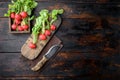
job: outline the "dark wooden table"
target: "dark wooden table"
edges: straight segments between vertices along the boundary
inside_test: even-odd
[[[36,60],[32,61],[30,61],[23,57],[20,52],[21,47],[29,36],[31,35],[29,34],[12,34],[8,33],[8,18],[4,17],[3,15],[7,12],[8,4],[9,4],[11,0],[0,0],[0,80],[8,79],[19,79],[19,80],[23,79],[28,80],[26,79],[45,80],[120,80],[120,1],[118,0],[35,0],[39,3],[33,14],[37,15],[40,10],[45,8],[50,10],[63,8],[66,12],[62,15],[63,21],[63,22],[61,26],[55,35],[60,38],[63,42],[64,46],[61,51],[42,68],[43,69],[37,72],[34,72],[30,70],[31,66],[37,62]],[[31,24],[33,25],[34,20]]]

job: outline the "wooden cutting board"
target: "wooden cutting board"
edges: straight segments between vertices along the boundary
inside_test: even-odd
[[[56,31],[57,31],[60,26],[61,22],[61,18],[59,15],[58,18],[53,24],[56,26],[56,30],[54,32],[53,30],[51,36],[47,37],[47,40],[38,40],[36,44],[37,46],[37,48],[33,49],[29,48],[29,43],[32,42],[33,38],[32,39],[32,35],[27,39],[25,43],[22,47],[21,50],[21,54],[25,57],[30,60],[33,60],[38,57],[38,56],[46,45],[50,40],[53,36]]]
[[[39,69],[43,68],[43,66],[51,60],[55,59],[54,58],[63,46],[62,41],[58,38],[55,36],[48,42],[47,46],[46,46],[43,50],[38,58],[37,57],[38,61],[36,63],[35,60],[34,61],[35,64],[34,65],[31,69],[31,70],[36,71],[41,70]],[[55,45],[59,45],[59,49],[53,54],[55,55],[51,55],[53,56],[49,59],[46,57],[45,58],[45,54],[49,51],[50,48],[54,46]],[[41,59],[39,59],[40,56]]]
[[[60,44],[60,47],[54,55],[48,60],[43,68],[46,66],[47,67],[49,65],[46,65],[50,63],[49,62],[55,58],[63,46],[62,42],[58,37],[54,36],[53,36],[51,40],[48,42],[47,47],[46,45],[40,54],[35,60],[31,61],[28,62],[32,65],[29,67],[34,68],[32,67],[36,66],[37,63],[42,59],[43,55],[45,55],[48,51],[53,45]],[[43,70],[43,69],[42,68],[42,70]]]

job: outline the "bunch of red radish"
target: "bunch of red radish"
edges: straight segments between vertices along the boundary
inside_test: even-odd
[[[10,15],[11,20],[12,18],[12,23],[11,27],[12,31],[24,31],[28,30],[29,27],[28,24],[27,25],[24,21],[24,19],[28,17],[28,13],[24,11],[18,14],[14,12],[13,11]]]
[[[39,34],[39,38],[38,36],[39,40],[46,40],[48,35],[49,36],[50,36],[52,31],[55,31],[56,30],[56,26],[55,25],[51,25],[49,30],[44,30],[46,31],[42,34]],[[35,44],[32,42],[30,42],[29,47],[32,49],[36,48],[36,44]]]

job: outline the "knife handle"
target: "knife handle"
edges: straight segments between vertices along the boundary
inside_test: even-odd
[[[41,67],[42,69],[42,66],[46,63],[48,59],[44,56],[43,57],[33,68],[30,68],[34,71],[36,71],[40,69]]]

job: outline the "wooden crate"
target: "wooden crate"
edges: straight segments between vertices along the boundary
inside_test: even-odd
[[[29,27],[28,30],[22,31],[15,31],[11,29],[11,24],[13,23],[10,17],[9,19],[9,33],[30,33],[30,20],[28,23]]]

